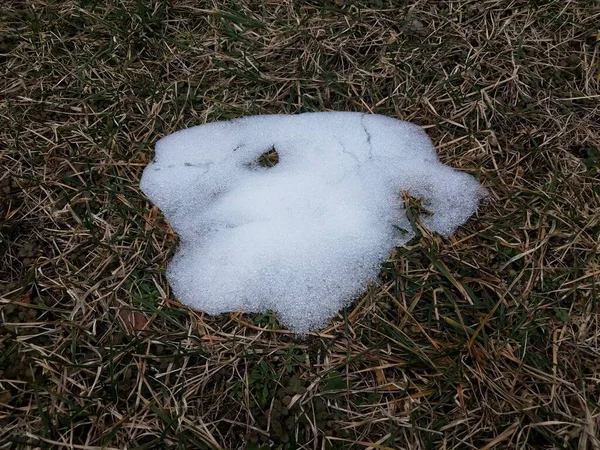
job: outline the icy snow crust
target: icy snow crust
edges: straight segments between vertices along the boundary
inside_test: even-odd
[[[207,124],[176,132],[157,142],[155,161],[145,168],[140,188],[162,211],[181,239],[181,245],[168,269],[167,276],[177,298],[191,307],[214,315],[228,311],[262,312],[272,309],[290,329],[301,333],[324,326],[338,311],[364,292],[369,282],[376,279],[381,263],[389,256],[394,246],[402,245],[412,237],[411,227],[404,212],[401,193],[407,191],[413,196],[422,198],[433,215],[421,220],[428,228],[443,235],[449,235],[475,212],[482,192],[476,179],[440,163],[430,140],[424,131],[412,124],[383,116],[344,112],[326,112],[295,115],[252,116],[234,120]],[[280,162],[272,168],[260,167],[256,162],[260,154],[276,148]]]

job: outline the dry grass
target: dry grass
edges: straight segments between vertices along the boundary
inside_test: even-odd
[[[0,166],[0,322],[0,448],[112,449],[186,448],[389,448],[400,449],[539,448],[600,449],[600,334],[598,320],[600,207],[599,2],[566,0],[326,1],[121,2],[32,0],[27,2],[5,0],[0,7]],[[489,203],[450,240],[425,232],[407,247],[398,249],[382,269],[381,281],[323,331],[302,341],[284,331],[270,314],[209,316],[188,310],[171,298],[163,273],[178,240],[137,186],[156,139],[182,127],[249,114],[293,113],[328,109],[373,112],[410,120],[427,128],[445,162],[477,176],[492,193]]]

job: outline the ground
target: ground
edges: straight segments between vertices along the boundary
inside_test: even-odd
[[[600,3],[596,0],[307,1],[271,0],[146,2],[5,0],[0,9],[0,448],[105,449],[195,448],[402,449],[600,449],[600,334],[598,320],[600,205]],[[224,314],[215,318],[186,308],[173,299],[163,273],[177,246],[177,238],[156,208],[141,193],[137,184],[159,138],[183,127],[252,114],[289,113],[327,110],[372,112],[412,121],[427,129],[444,163],[476,176],[491,194],[478,213],[448,240],[424,230],[410,244],[394,251],[382,268],[380,279],[325,329],[301,338],[284,330],[273,315]],[[407,198],[417,228],[418,204]]]

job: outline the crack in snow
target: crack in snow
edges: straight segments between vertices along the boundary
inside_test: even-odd
[[[364,120],[366,116],[366,112],[365,114],[362,114],[360,122],[362,127],[364,131],[367,136],[367,142],[369,145],[369,153],[368,160],[372,159],[373,155],[373,149],[371,140],[372,138],[371,134],[364,123]]]
[[[353,153],[347,150],[343,142],[339,139],[337,140],[342,149],[342,153],[350,155],[356,162],[357,163],[357,167],[360,167],[362,163],[361,162],[359,158]]]

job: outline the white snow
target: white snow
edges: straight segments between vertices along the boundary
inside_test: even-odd
[[[140,188],[162,211],[181,239],[181,246],[168,268],[167,275],[176,297],[185,304],[213,315],[229,311],[262,312],[273,309],[290,329],[301,333],[324,326],[331,317],[365,291],[368,284],[377,278],[381,264],[396,246],[406,243],[413,235],[403,207],[401,193],[405,191],[424,200],[434,214],[421,220],[426,227],[443,235],[449,235],[475,212],[484,191],[472,176],[456,171],[439,162],[432,143],[423,130],[412,124],[383,116],[344,112],[326,112],[295,115],[252,116],[225,122],[211,123],[176,132],[158,141],[154,161],[145,168]],[[256,164],[259,156],[273,148],[279,153],[279,163],[270,169]],[[398,228],[410,231],[405,235],[399,233]]]

